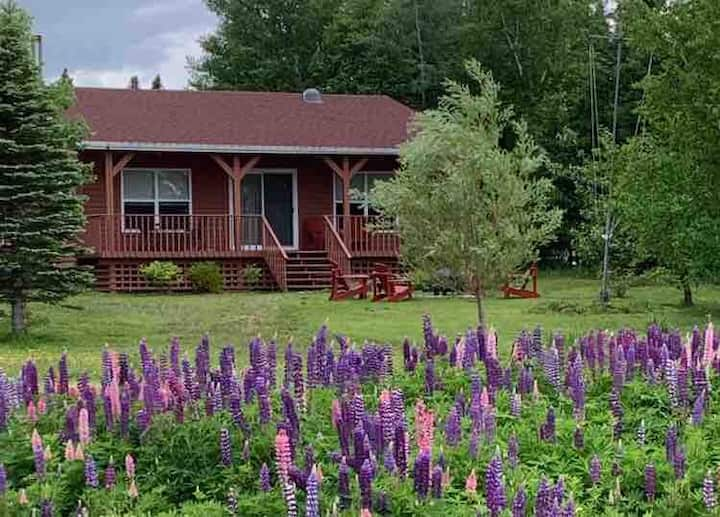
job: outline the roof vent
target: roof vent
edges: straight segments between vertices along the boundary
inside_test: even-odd
[[[304,103],[321,103],[323,102],[321,94],[319,90],[315,88],[309,88],[303,91],[302,98]]]

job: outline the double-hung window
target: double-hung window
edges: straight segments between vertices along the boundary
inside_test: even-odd
[[[183,230],[188,229],[191,210],[190,171],[182,169],[125,169],[122,174],[122,204],[124,229],[133,231],[154,229],[167,230]]]
[[[372,204],[372,190],[376,183],[389,179],[393,176],[389,173],[360,172],[353,175],[351,180],[349,196],[350,198],[350,215],[371,216],[375,216],[380,215],[378,211]],[[341,180],[335,174],[335,215],[343,215],[343,185]]]

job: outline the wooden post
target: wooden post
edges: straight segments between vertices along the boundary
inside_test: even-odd
[[[351,221],[350,220],[350,188],[352,176],[363,168],[367,163],[368,159],[361,159],[351,166],[350,161],[348,157],[343,157],[342,166],[340,166],[333,160],[329,158],[324,158],[325,163],[338,175],[342,182],[343,190],[343,228],[342,230],[344,243],[349,246]]]
[[[115,235],[114,214],[114,182],[112,151],[105,151],[105,166],[104,170],[105,188],[105,206],[107,214],[107,220],[108,242],[110,250],[114,252],[114,239]]]
[[[242,241],[241,231],[243,227],[242,214],[242,195],[241,184],[243,175],[239,156],[235,155],[233,158],[232,172],[233,194],[234,219],[236,228],[234,228],[235,242],[236,242],[235,249],[241,249]]]

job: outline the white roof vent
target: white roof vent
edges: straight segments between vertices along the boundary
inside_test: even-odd
[[[303,91],[302,98],[304,103],[321,103],[323,102],[321,94],[319,90],[315,88],[309,88]]]

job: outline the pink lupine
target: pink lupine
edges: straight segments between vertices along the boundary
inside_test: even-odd
[[[477,494],[477,478],[475,473],[475,469],[472,469],[470,473],[466,479],[465,485],[465,489],[468,494]]]
[[[372,513],[369,509],[365,508],[362,508],[360,512],[360,517],[372,517]]]
[[[37,429],[34,429],[31,436],[31,446],[34,448],[42,448],[42,439],[39,433],[38,433]]]
[[[486,356],[495,359],[497,358],[497,335],[494,329],[491,328],[487,335],[486,348]]]
[[[79,439],[82,444],[87,444],[90,442],[90,438],[89,417],[87,409],[84,407],[80,409],[78,419],[78,431]]]
[[[286,430],[281,428],[276,435],[275,443],[275,447],[278,475],[285,484],[288,480],[288,471],[292,460],[291,455],[290,442]]]
[[[31,399],[27,405],[27,416],[29,421],[33,423],[36,423],[38,419],[36,406],[32,400]]]
[[[125,458],[125,468],[128,479],[134,479],[135,475],[135,461],[133,457],[129,454],[127,454]]]
[[[432,449],[434,430],[434,414],[429,410],[427,408],[422,400],[418,400],[415,413],[416,423],[416,431],[418,447],[422,450],[430,451]]]
[[[84,451],[81,443],[78,443],[75,450],[74,456],[76,461],[84,461],[85,459]]]
[[[111,407],[111,412],[114,420],[119,419],[121,411],[120,394],[119,385],[118,387],[117,378],[115,378],[105,389],[105,395],[109,398]]]
[[[74,461],[75,459],[75,452],[73,444],[71,440],[66,441],[64,456],[67,461]]]
[[[38,412],[41,416],[42,415],[46,414],[47,410],[47,405],[44,399],[41,398],[38,402],[37,407]]]
[[[709,322],[706,328],[705,335],[704,350],[703,363],[706,365],[712,365],[715,353],[713,349],[714,333],[714,328],[712,322]]]
[[[128,491],[128,495],[132,498],[137,498],[139,494],[138,491],[136,483],[134,479],[132,479]]]
[[[331,409],[331,415],[333,427],[337,428],[338,421],[341,419],[341,406],[339,400],[333,398]]]
[[[29,504],[29,502],[26,491],[24,488],[20,490],[18,498],[18,502],[19,504],[24,506]]]

